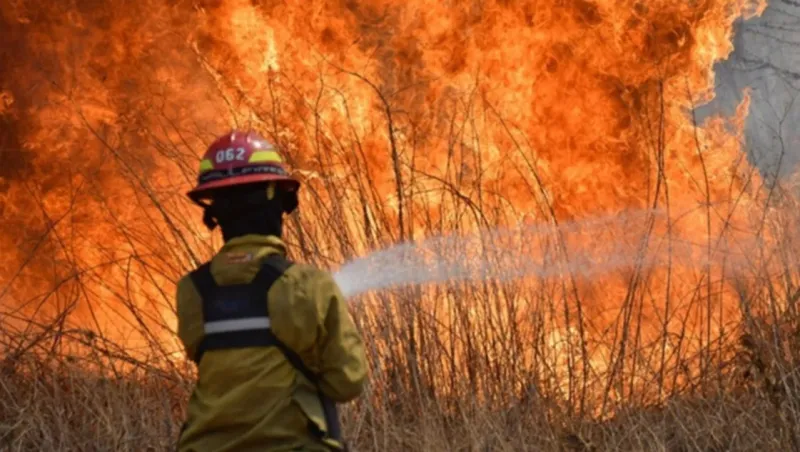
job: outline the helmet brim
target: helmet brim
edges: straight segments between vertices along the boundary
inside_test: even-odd
[[[199,185],[187,193],[187,196],[196,202],[200,200],[209,199],[213,198],[214,191],[221,188],[237,186],[262,182],[277,182],[281,183],[290,191],[297,191],[300,186],[300,182],[294,178],[280,175],[270,174],[253,174],[251,175],[243,176],[227,179],[223,179],[202,184]]]

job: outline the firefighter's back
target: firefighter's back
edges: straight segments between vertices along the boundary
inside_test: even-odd
[[[201,287],[188,275],[179,282],[178,297],[179,336],[191,357],[202,356],[198,364],[198,381],[188,403],[186,423],[179,442],[179,452],[227,452],[299,450],[320,451],[330,450],[309,426],[325,430],[324,414],[314,385],[300,374],[276,346],[239,346],[203,349],[203,338],[206,333]],[[349,400],[360,394],[366,372],[363,345],[350,320],[335,317],[332,332],[325,329],[331,324],[325,299],[335,299],[340,295],[329,273],[302,264],[294,264],[284,270],[263,295],[267,305],[272,334],[296,352],[313,372],[320,372],[322,367],[331,368],[329,381],[322,382],[339,402]],[[210,263],[210,273],[218,287],[251,284],[269,256],[282,255],[285,247],[277,237],[246,236],[229,241]],[[323,350],[342,365],[332,366],[322,358]]]

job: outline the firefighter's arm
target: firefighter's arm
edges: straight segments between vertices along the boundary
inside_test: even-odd
[[[363,342],[348,312],[346,302],[338,287],[330,274],[302,264],[297,264],[288,270],[279,284],[275,284],[270,292],[270,312],[274,334],[300,356],[308,367],[320,375],[320,389],[331,399],[337,402],[347,402],[360,395],[366,380],[367,366]]]
[[[188,357],[193,359],[203,335],[203,327],[202,304],[197,290],[189,277],[184,277],[178,282],[176,294],[177,307],[176,305],[178,325],[178,336]]]
[[[317,279],[312,296],[321,314],[320,321],[326,334],[322,337],[318,344],[320,360],[319,369],[321,376],[320,389],[336,402],[346,402],[356,398],[362,393],[367,371],[367,365],[363,341],[349,313],[345,298],[330,274],[322,272]]]

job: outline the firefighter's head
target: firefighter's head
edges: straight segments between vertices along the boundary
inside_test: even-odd
[[[297,193],[301,183],[288,173],[278,150],[256,132],[233,130],[214,141],[208,148],[200,165],[197,186],[187,194],[193,201],[204,208],[204,223],[212,230],[219,224],[225,241],[244,234],[282,235],[282,214],[294,212],[298,205]]]

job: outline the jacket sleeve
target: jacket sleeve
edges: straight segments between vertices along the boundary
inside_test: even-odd
[[[203,335],[203,326],[202,307],[199,295],[190,278],[188,276],[181,279],[178,283],[176,291],[176,303],[178,336],[188,357],[193,360],[198,347]]]
[[[286,275],[284,283],[271,292],[270,316],[273,320],[273,332],[289,347],[298,353],[308,367],[320,375],[320,389],[332,400],[342,403],[355,399],[362,393],[367,374],[367,364],[363,341],[348,311],[346,301],[339,288],[329,273],[299,264],[288,271],[292,276]]]

